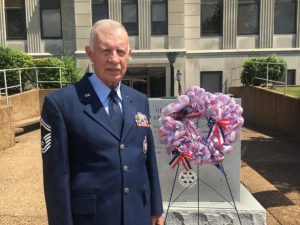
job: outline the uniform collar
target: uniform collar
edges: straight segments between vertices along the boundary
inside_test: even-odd
[[[102,103],[103,103],[106,101],[111,90],[111,88],[110,88],[100,79],[98,77],[94,72],[89,78],[90,81],[97,95]],[[117,94],[119,99],[122,100],[122,97],[120,89],[121,82],[120,81],[114,90],[118,93]]]

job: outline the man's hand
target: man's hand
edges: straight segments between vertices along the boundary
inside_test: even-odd
[[[152,225],[164,225],[164,218],[161,214],[161,216],[153,216],[151,217],[152,221]]]

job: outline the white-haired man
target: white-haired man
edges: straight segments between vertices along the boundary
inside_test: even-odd
[[[42,150],[45,194],[49,225],[163,225],[163,214],[162,201],[154,145],[149,119],[149,104],[146,96],[124,85],[120,81],[125,76],[128,62],[131,56],[128,35],[124,27],[118,22],[110,20],[100,20],[94,24],[90,34],[90,45],[86,47],[86,52],[94,67],[94,73],[83,77],[78,83],[52,93],[45,97],[41,118]]]

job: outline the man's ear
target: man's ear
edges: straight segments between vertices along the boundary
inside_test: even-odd
[[[129,54],[128,52],[129,58],[129,62],[133,61],[132,60],[132,53],[130,48],[129,50]]]
[[[93,52],[90,46],[86,46],[85,49],[87,55],[92,62],[93,62],[93,56],[92,58]]]

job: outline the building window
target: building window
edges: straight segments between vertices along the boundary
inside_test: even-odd
[[[296,32],[296,13],[297,5],[296,0],[276,0],[275,3],[274,25],[274,33],[277,34],[288,34],[290,33],[295,34]]]
[[[287,70],[287,85],[295,85],[296,83],[296,70]],[[280,81],[285,82],[285,74],[281,79]]]
[[[238,12],[237,29],[237,33],[238,35],[249,34],[258,34],[259,32],[259,0],[239,0],[238,3]]]
[[[222,35],[223,12],[223,0],[203,0],[201,3],[201,35]]]
[[[25,0],[13,0],[15,1],[9,0],[5,0],[6,23],[6,28],[7,38],[8,40],[15,39],[26,39],[27,35],[26,24],[25,3]]]
[[[218,92],[222,92],[222,72],[220,71],[210,71],[208,72],[201,72],[200,75],[200,87],[205,89],[207,91],[213,93]]]
[[[166,95],[166,69],[163,67],[152,67],[150,68],[128,68],[125,76],[123,80],[122,79],[122,83],[135,89],[145,94],[149,97],[165,97]]]
[[[93,25],[96,21],[103,19],[107,19],[109,17],[108,14],[108,0],[93,0],[92,3],[92,21]]]
[[[138,33],[138,20],[137,0],[122,0],[122,23],[123,25],[126,29],[129,35],[137,35]]]
[[[45,39],[53,39],[62,38],[61,17],[60,0],[40,0],[40,4],[41,24],[41,28],[42,38]]]
[[[154,35],[167,35],[168,33],[168,28],[167,23],[168,25],[167,14],[167,1],[165,0],[152,0],[151,11],[151,34]]]

